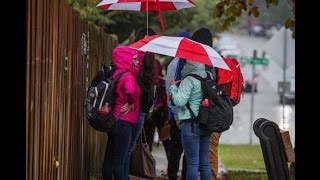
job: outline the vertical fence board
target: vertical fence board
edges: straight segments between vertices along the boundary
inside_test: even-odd
[[[31,89],[30,91],[31,77],[30,73],[31,69],[31,44],[32,22],[31,19],[32,15],[32,11],[30,10],[32,7],[32,3],[33,2],[29,1],[27,3],[27,29],[26,31],[28,35],[27,37],[26,48],[27,46],[26,61],[27,61],[26,66],[26,155],[25,153],[26,159],[26,170],[26,179],[29,179],[29,175],[30,175],[28,166],[30,161],[29,153],[30,147],[31,149],[29,138],[30,130],[29,132],[30,124],[30,95]]]
[[[48,151],[49,149],[47,165],[48,163],[48,180],[50,180],[54,179],[55,171],[54,163],[55,159],[55,144],[54,139],[55,133],[54,135],[55,121],[56,117],[54,111],[55,98],[54,93],[55,82],[53,78],[55,73],[55,64],[53,60],[53,54],[54,50],[52,50],[56,47],[54,41],[54,22],[52,17],[54,17],[55,9],[54,5],[53,5],[52,1],[48,1],[48,3],[47,8],[49,13],[47,18],[48,24],[48,37],[47,41],[48,49],[48,99],[48,125],[49,127],[48,138],[49,136],[48,143],[49,144]]]
[[[40,144],[41,138],[40,134],[41,120],[41,112],[40,110],[42,106],[41,101],[41,60],[42,40],[41,31],[42,15],[38,15],[37,14],[36,23],[36,47],[35,52],[36,50],[35,65],[35,110],[34,139],[34,146],[35,144],[34,153],[34,164],[35,168],[33,169],[35,176],[35,180],[41,179],[40,178],[40,171],[39,171],[41,167],[41,151],[42,147]],[[37,1],[37,5],[36,7],[37,11],[41,14],[42,8],[41,3],[42,5],[42,1]]]
[[[29,99],[27,106],[29,110],[29,121],[27,125],[25,126],[29,127],[29,134],[27,135],[29,144],[28,157],[28,161],[29,159],[28,166],[27,164],[29,174],[28,178],[32,180],[35,175],[34,174],[34,170],[32,169],[37,168],[33,165],[35,164],[34,155],[34,148],[35,142],[34,138],[35,110],[35,61],[36,55],[35,51],[36,39],[35,33],[36,35],[36,19],[37,11],[31,11],[33,10],[31,9],[36,9],[36,2],[35,0],[31,2],[29,7],[32,8],[28,10],[29,14],[31,15],[29,24],[30,22],[31,29],[28,35],[30,40],[30,41],[27,45],[31,57],[29,57],[30,67],[29,65],[30,71],[30,80],[28,85],[30,92],[29,96],[26,96],[30,98]]]
[[[52,124],[52,138],[53,150],[52,165],[52,169],[51,167],[52,173],[53,173],[51,177],[53,180],[57,179],[58,170],[56,167],[56,162],[58,159],[58,145],[59,141],[58,134],[58,123],[59,113],[56,113],[61,109],[58,109],[59,105],[58,97],[59,99],[58,93],[59,92],[54,89],[59,89],[57,78],[56,78],[58,74],[58,63],[57,59],[58,55],[58,33],[59,25],[58,20],[59,22],[59,15],[58,17],[59,11],[59,1],[50,1],[51,3],[50,7],[52,7],[52,15],[50,16],[50,20],[52,23],[52,40],[51,38],[52,46],[52,50],[51,55],[52,57],[51,62],[52,60],[52,65],[51,69],[52,69],[51,75],[52,83],[52,98],[51,96],[52,104],[51,102],[52,118],[51,120]]]

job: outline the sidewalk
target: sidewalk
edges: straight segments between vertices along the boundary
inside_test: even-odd
[[[169,178],[166,176],[167,166],[167,161],[165,151],[163,146],[161,142],[160,141],[159,146],[157,146],[157,142],[156,140],[153,146],[153,150],[152,153],[156,161],[156,168],[157,180],[166,180]],[[218,178],[219,180],[223,180],[227,171],[224,167],[220,159],[219,161]],[[178,176],[182,175],[181,174],[182,163],[182,159],[181,157],[180,164],[180,169],[178,173]]]

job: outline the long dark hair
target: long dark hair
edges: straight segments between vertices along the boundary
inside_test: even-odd
[[[153,84],[154,86],[156,82],[156,76],[157,78],[156,71],[156,63],[155,56],[153,53],[149,52],[147,52],[144,57],[144,59],[140,70],[138,75],[137,80],[141,88],[145,88],[150,89],[148,88],[153,88]],[[144,38],[148,30],[148,35],[151,36],[156,34],[154,30],[153,29],[144,27],[138,31],[137,30],[135,41],[138,41]]]
[[[145,88],[150,89],[148,88],[153,88],[153,84],[154,86],[156,82],[156,61],[154,53],[148,52],[146,52],[140,71],[139,70],[138,81],[139,85],[141,85]]]

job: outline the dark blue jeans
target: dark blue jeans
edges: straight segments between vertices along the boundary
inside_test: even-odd
[[[138,124],[133,126],[132,128],[131,139],[128,150],[125,161],[125,169],[126,175],[128,175],[129,174],[130,162],[131,152],[132,152],[138,138],[141,132],[146,118],[148,114],[142,111],[139,112],[138,120]],[[128,179],[128,176],[127,176],[124,178],[127,179]]]
[[[200,179],[203,180],[211,180],[212,176],[209,161],[209,152],[210,134],[206,135],[200,135],[200,131],[199,127],[197,123],[193,123],[194,128],[194,132],[192,132],[192,127],[190,122],[185,122],[187,123],[182,123],[180,127],[181,129],[181,139],[183,148],[186,156],[187,162],[187,170],[186,174],[187,180],[194,180],[198,179],[198,171],[200,171]]]
[[[112,179],[112,175],[114,175],[114,179],[119,180],[128,180],[128,175],[126,171],[125,173],[125,161],[126,157],[129,147],[129,145],[131,141],[132,129],[134,125],[128,122],[120,120],[117,120],[110,134],[108,134],[108,139],[104,160],[102,170],[103,179],[106,180],[110,180]]]

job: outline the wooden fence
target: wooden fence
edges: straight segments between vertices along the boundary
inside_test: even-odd
[[[67,4],[65,0],[27,0],[27,39],[26,94],[26,180],[76,180],[101,179],[101,169],[107,137],[105,133],[94,132],[85,119],[83,107],[86,89],[88,83],[93,77],[103,62],[109,63],[111,59],[111,50],[116,46],[117,41],[89,22],[80,19],[79,14],[73,10],[71,6]]]

